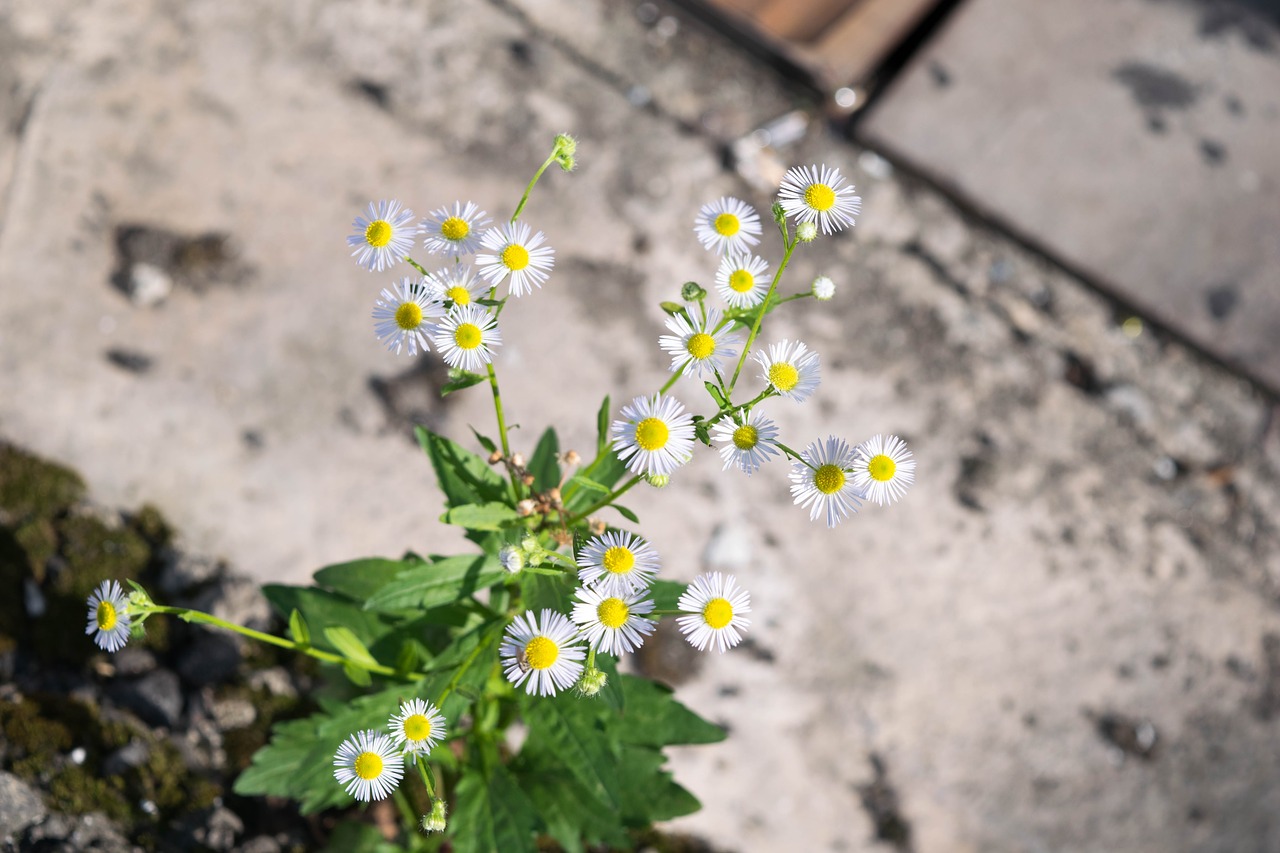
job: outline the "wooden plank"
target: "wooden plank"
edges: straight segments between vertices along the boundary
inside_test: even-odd
[[[826,69],[832,81],[844,84],[864,81],[888,55],[924,18],[939,0],[863,0],[826,31],[818,42],[808,50],[815,62]]]

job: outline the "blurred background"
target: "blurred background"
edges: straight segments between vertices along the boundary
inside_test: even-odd
[[[420,216],[461,198],[504,217],[560,131],[579,137],[578,171],[546,175],[524,216],[557,251],[552,280],[506,313],[498,366],[517,448],[554,423],[565,448],[589,449],[600,399],[650,394],[665,380],[660,308],[689,279],[711,284],[716,266],[691,233],[699,206],[727,194],[767,211],[785,168],[821,162],[841,169],[864,198],[858,227],[810,246],[789,267],[783,289],[802,292],[821,273],[837,283],[832,303],[793,302],[765,327],[767,340],[799,337],[823,355],[823,383],[813,401],[770,409],[792,447],[828,436],[903,435],[918,457],[917,484],[900,505],[866,510],[830,532],[791,505],[784,469],[772,465],[748,480],[701,454],[667,488],[630,499],[671,578],[731,570],[753,594],[752,640],[731,654],[696,657],[659,644],[637,664],[731,733],[727,743],[676,752],[673,769],[705,809],[672,825],[722,851],[1280,851],[1280,136],[1280,4],[1221,0],[663,0],[295,0],[266,4],[217,0],[0,0],[0,561],[0,674],[8,701],[56,668],[20,642],[59,635],[57,598],[76,562],[65,550],[88,517],[120,541],[155,544],[174,594],[204,595],[214,574],[299,584],[329,562],[457,546],[411,428],[419,423],[464,441],[469,425],[492,433],[491,400],[480,390],[439,399],[443,365],[385,353],[371,331],[372,300],[397,277],[357,268],[343,239],[369,200],[397,197]],[[247,728],[202,662],[221,653],[231,680],[245,650],[155,651],[116,673],[123,689],[57,670],[59,684],[187,737],[199,727],[210,744]],[[73,800],[41,787],[0,749],[0,802],[0,843],[88,845],[83,815],[50,824]],[[264,853],[290,846],[213,800],[175,844]],[[249,583],[213,598],[225,614],[267,619]],[[27,453],[64,467],[57,488],[32,485]],[[72,741],[49,752],[50,768],[78,766]],[[686,379],[674,391],[692,403],[702,390]],[[766,236],[760,253],[776,264],[782,248]],[[167,519],[163,537],[144,505]]]

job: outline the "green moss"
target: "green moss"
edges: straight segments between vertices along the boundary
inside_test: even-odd
[[[83,497],[86,487],[78,474],[71,470],[23,452],[9,444],[0,444],[0,508],[19,521],[31,518],[50,518],[66,510]]]
[[[53,523],[48,518],[34,518],[16,528],[12,536],[25,555],[25,574],[29,574],[39,582],[44,580],[46,562],[57,552],[57,537]]]
[[[151,504],[144,504],[138,511],[130,516],[128,520],[129,526],[141,536],[155,549],[165,547],[171,543],[173,536],[173,529],[157,507]]]

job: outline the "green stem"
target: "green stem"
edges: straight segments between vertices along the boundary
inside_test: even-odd
[[[636,475],[621,487],[607,495],[580,513],[570,515],[566,521],[566,525],[571,525],[589,516],[598,510],[610,504],[644,478]]]
[[[511,454],[499,387],[495,369],[491,361],[486,365],[489,383],[491,388],[504,459],[510,459]],[[514,498],[517,503],[521,498],[522,491],[513,468],[508,467]]]
[[[682,371],[678,371],[672,374],[672,375],[662,387],[659,392],[661,394],[665,394],[675,383],[682,375]]]
[[[778,441],[775,445],[787,455],[801,462],[813,470],[817,470],[814,466],[804,459],[802,455],[786,445]]]
[[[510,220],[511,223],[515,223],[518,219],[534,187],[543,173],[555,160],[554,152],[538,169],[527,186],[522,197],[513,214]]]
[[[786,268],[798,242],[788,243],[783,258],[773,279],[769,290],[761,304],[761,309],[753,325],[752,329],[740,356],[732,379],[727,390],[731,395],[745,360],[757,336],[765,314],[765,308],[776,290],[782,275]]]
[[[406,256],[405,261],[416,269],[425,276],[429,275],[426,269],[410,257]]]
[[[434,799],[436,795],[431,773],[424,756],[420,754],[416,756],[416,763],[425,787],[429,796]]]
[[[447,698],[457,687],[462,677],[479,656],[481,652],[488,648],[494,637],[501,636],[496,631],[478,643],[476,647],[464,661],[441,693],[437,706],[442,709]]]

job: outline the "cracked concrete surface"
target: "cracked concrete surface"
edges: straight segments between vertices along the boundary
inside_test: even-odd
[[[681,282],[715,275],[689,228],[699,204],[725,193],[771,203],[722,167],[724,143],[803,101],[753,62],[666,8],[600,3],[295,2],[287,6],[139,0],[79,4],[56,0],[0,12],[3,226],[0,236],[0,436],[77,467],[105,503],[157,502],[200,551],[221,555],[259,579],[301,581],[319,565],[363,555],[456,547],[458,538],[435,522],[439,500],[404,424],[416,417],[455,437],[490,428],[491,404],[481,391],[435,401],[436,371],[380,350],[367,317],[377,290],[392,280],[356,269],[342,244],[350,219],[369,199],[398,196],[419,212],[468,197],[495,213],[509,209],[556,131],[581,137],[579,172],[548,175],[525,217],[557,248],[557,270],[545,289],[506,311],[499,368],[518,447],[554,420],[567,447],[587,447],[600,398],[650,393],[664,380],[659,300],[673,298]],[[1084,285],[963,217],[929,188],[889,173],[873,158],[818,130],[781,155],[789,162],[840,165],[862,189],[865,214],[851,236],[821,241],[793,262],[792,288],[823,272],[837,280],[838,297],[820,310],[805,301],[767,325],[765,340],[797,335],[823,353],[824,380],[813,402],[769,408],[795,446],[828,435],[904,434],[919,458],[918,483],[904,502],[825,531],[790,504],[784,471],[773,465],[746,481],[704,452],[667,489],[628,500],[675,578],[713,567],[734,570],[754,596],[750,647],[707,659],[678,695],[732,730],[725,745],[678,751],[675,770],[706,808],[676,825],[731,850],[1265,850],[1280,847],[1280,652],[1280,434],[1271,400],[1176,342],[1142,331]],[[250,275],[238,284],[175,288],[157,307],[137,307],[111,282],[120,227],[152,225],[188,237],[216,231]],[[699,388],[681,383],[676,394],[694,403]]]

